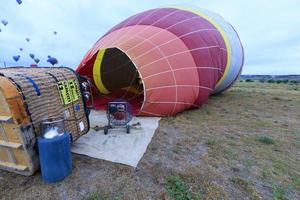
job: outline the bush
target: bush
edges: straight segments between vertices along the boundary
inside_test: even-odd
[[[297,84],[300,83],[296,80],[291,80],[290,83],[293,84]]]
[[[266,82],[270,83],[275,83],[275,80],[271,79]]]
[[[261,83],[263,83],[267,80],[263,79],[260,79],[259,82]]]
[[[271,144],[275,144],[275,141],[273,140],[274,139],[269,136],[260,136],[258,139],[259,142],[270,145]]]
[[[282,83],[286,84],[290,81],[287,79],[283,80],[282,79]]]
[[[244,81],[249,82],[254,82],[254,80],[252,79],[247,79]]]
[[[282,82],[282,80],[277,80],[276,82],[277,84],[281,84]]]

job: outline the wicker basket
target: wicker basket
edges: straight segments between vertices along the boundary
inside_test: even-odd
[[[38,167],[38,161],[35,146],[37,136],[41,135],[41,122],[45,120],[50,120],[65,119],[65,128],[72,136],[72,141],[76,140],[82,135],[86,134],[89,129],[89,122],[85,110],[85,104],[81,95],[79,82],[76,73],[70,69],[66,68],[25,68],[19,67],[17,68],[6,68],[0,70],[0,163],[0,168],[26,175],[31,175]],[[63,92],[60,92],[60,85],[66,86],[61,88],[63,88],[68,98],[66,99]]]

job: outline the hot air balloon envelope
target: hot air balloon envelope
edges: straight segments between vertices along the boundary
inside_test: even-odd
[[[38,59],[34,59],[35,63],[39,64],[38,63],[41,61]]]
[[[5,27],[8,23],[8,21],[3,19],[2,21],[1,19],[1,22]]]
[[[13,56],[13,59],[16,61],[14,62],[18,62],[19,58],[20,60],[20,55],[16,56]]]
[[[19,5],[22,4],[22,0],[16,0],[16,1]]]
[[[191,108],[197,108],[204,104],[210,95],[222,92],[231,86],[240,75],[243,63],[243,49],[237,33],[231,25],[218,15],[207,10],[176,7],[169,7],[150,10],[135,15],[115,26],[96,42],[94,46],[89,50],[77,68],[79,74],[89,77],[97,87],[94,91],[94,102],[97,109],[104,108],[111,99],[124,99],[130,102],[138,115],[163,116],[169,116]]]
[[[29,55],[33,60],[35,57],[36,56],[32,53],[30,53]]]
[[[24,39],[28,42],[30,41],[30,38],[28,38]]]
[[[53,57],[49,57],[51,58],[48,58],[47,62],[52,63],[50,64],[54,65],[58,64],[58,60],[55,58]]]

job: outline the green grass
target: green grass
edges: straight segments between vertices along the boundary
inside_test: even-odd
[[[97,192],[91,192],[93,193],[89,193],[83,200],[103,200],[105,199],[101,197],[101,195]]]
[[[250,191],[251,190],[250,187],[250,183],[246,180],[240,177],[236,176],[232,177],[231,177],[230,181],[235,185],[241,188],[246,191]]]
[[[245,160],[244,161],[244,165],[248,168],[249,168],[253,167],[256,163],[256,161],[251,159],[247,159]]]
[[[300,177],[298,176],[292,176],[291,178],[293,182],[294,186],[300,188]]]
[[[85,198],[82,199],[85,200],[121,200],[121,198],[117,196],[118,197],[109,197],[109,195],[104,195],[106,196],[100,195],[100,193],[98,192],[93,192],[89,193]]]
[[[168,176],[166,180],[165,187],[168,192],[169,195],[176,200],[196,200],[200,198],[193,195],[186,183],[178,176]]]
[[[213,146],[217,144],[215,143],[217,143],[214,139],[210,138],[206,141],[206,144],[209,146]]]
[[[264,179],[265,179],[271,176],[272,173],[269,167],[265,166],[262,168],[261,175]]]
[[[286,196],[286,191],[284,187],[278,184],[273,184],[272,188],[273,194],[273,199],[276,200],[287,200],[288,198]]]
[[[275,144],[275,142],[273,138],[269,136],[260,136],[258,139],[258,141],[264,144],[270,145]]]

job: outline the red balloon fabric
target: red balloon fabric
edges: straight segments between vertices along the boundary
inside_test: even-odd
[[[193,10],[189,8],[176,7],[172,8],[159,8],[143,12],[133,16],[115,26],[96,42],[83,59],[77,69],[78,73],[91,79],[95,86],[93,90],[93,96],[96,108],[101,108],[114,99],[124,99],[131,103],[136,114],[151,116],[170,116],[190,108],[196,108],[205,103],[210,95],[221,92],[229,88],[240,75],[244,60],[243,48],[237,33],[231,25],[218,15],[206,10]]]

